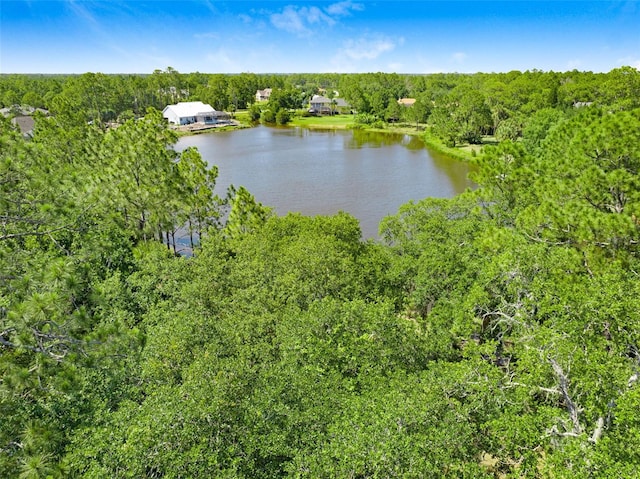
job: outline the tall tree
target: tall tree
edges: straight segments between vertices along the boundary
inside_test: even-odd
[[[156,237],[161,231],[172,231],[176,220],[173,215],[177,208],[179,188],[176,167],[177,154],[171,147],[176,139],[175,133],[168,129],[164,120],[158,111],[150,111],[145,118],[139,121],[130,120],[119,128],[110,130],[106,133],[96,159],[104,167],[105,175],[97,179],[99,187],[109,192],[107,200],[120,215],[124,226],[138,239],[150,239]]]

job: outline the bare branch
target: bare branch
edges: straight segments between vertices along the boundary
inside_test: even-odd
[[[559,383],[559,388],[562,395],[573,426],[573,433],[578,435],[582,434],[583,429],[579,421],[579,415],[582,410],[577,403],[575,403],[571,397],[569,389],[569,380],[562,368],[555,359],[551,358],[549,359],[555,375]]]
[[[604,428],[605,424],[605,420],[601,415],[596,422],[596,426],[594,430],[590,439],[591,442],[595,443],[601,438]]]
[[[571,240],[561,241],[552,241],[537,237],[532,236],[526,232],[523,232],[524,236],[533,241],[536,242],[548,245],[555,246],[561,246],[571,244]]]
[[[548,434],[553,436],[570,437],[580,437],[581,435],[582,434],[571,431],[560,432],[555,424],[554,424],[548,432]]]

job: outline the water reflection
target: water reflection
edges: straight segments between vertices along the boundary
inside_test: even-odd
[[[414,150],[420,150],[425,148],[425,145],[422,139],[417,136],[409,135],[405,135],[403,140],[403,144],[409,149]]]
[[[361,148],[365,147],[374,148],[380,148],[386,146],[393,146],[402,142],[405,135],[396,133],[388,133],[366,130],[354,129],[356,130],[352,130],[352,135],[347,138],[347,148]]]
[[[468,179],[468,174],[476,169],[476,167],[467,163],[459,161],[452,161],[452,159],[444,154],[437,152],[431,152],[430,155],[433,161],[434,166],[441,172],[446,175],[452,186],[453,190],[459,193],[464,191],[468,188],[475,188],[476,185]]]
[[[384,216],[395,213],[401,204],[426,197],[451,197],[474,185],[468,179],[469,165],[427,150],[419,137],[358,130],[310,130],[302,128],[272,128],[261,126],[245,130],[197,135],[181,138],[176,146],[178,150],[193,146],[197,147],[205,160],[219,168],[219,176],[215,192],[223,195],[230,184],[243,185],[263,204],[273,207],[279,215],[292,211],[310,215],[349,212],[360,220],[364,238],[376,237],[379,222]]]

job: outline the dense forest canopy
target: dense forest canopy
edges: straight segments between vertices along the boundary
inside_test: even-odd
[[[10,109],[19,104],[48,109],[50,115],[36,114],[35,130],[25,138],[9,119],[0,119],[0,477],[74,477],[249,477],[636,477],[640,472],[640,261],[638,254],[640,203],[640,72],[629,67],[605,73],[537,71],[466,75],[448,74],[418,76],[387,74],[231,75],[181,74],[170,68],[150,75],[0,76],[0,102]],[[329,216],[275,215],[239,184],[223,198],[213,195],[217,174],[193,148],[177,153],[172,147],[177,138],[157,110],[184,98],[203,100],[220,109],[245,109],[255,101],[255,90],[269,87],[282,92],[277,99],[303,101],[319,89],[339,92],[358,112],[386,121],[401,115],[450,144],[472,143],[491,133],[497,140],[475,157],[478,188],[452,199],[416,199],[380,223],[381,241],[362,241],[358,221],[346,213]],[[179,227],[189,233],[193,255],[180,255],[174,238]],[[397,112],[397,98],[416,98],[414,106]]]
[[[0,107],[10,108],[17,105],[45,108],[57,115],[83,115],[87,120],[102,121],[124,120],[144,115],[150,106],[161,111],[167,104],[186,100],[203,101],[218,110],[234,111],[247,108],[255,101],[256,90],[268,88],[285,94],[274,95],[274,100],[289,108],[305,108],[312,96],[320,91],[331,97],[338,95],[347,100],[358,113],[371,114],[383,120],[395,118],[403,112],[396,100],[408,97],[418,100],[413,108],[403,111],[414,121],[426,122],[432,113],[432,121],[444,116],[455,121],[459,129],[478,128],[479,132],[495,132],[505,120],[503,135],[508,135],[522,127],[529,115],[546,108],[567,109],[577,105],[595,105],[617,110],[627,110],[640,107],[640,72],[632,67],[621,67],[606,73],[583,72],[575,70],[567,72],[519,71],[500,73],[407,75],[383,73],[349,74],[261,74],[245,73],[232,75],[195,73],[183,74],[170,67],[146,75],[109,75],[98,73],[78,75],[0,75]],[[444,129],[442,118],[436,124]]]

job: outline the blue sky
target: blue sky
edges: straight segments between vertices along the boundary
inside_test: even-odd
[[[227,73],[248,72],[374,72],[423,73],[446,72],[496,72],[532,69],[562,71],[575,69],[602,72],[624,65],[640,67],[640,1],[419,1],[363,0],[359,1],[277,0],[255,1],[189,0],[0,0],[0,73],[147,73],[170,66],[181,72]]]

